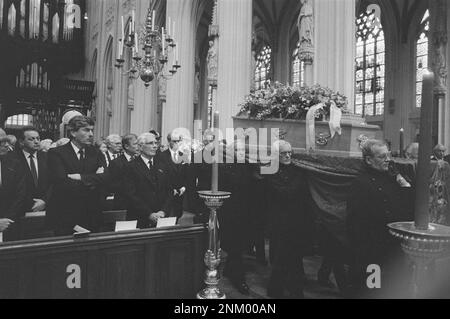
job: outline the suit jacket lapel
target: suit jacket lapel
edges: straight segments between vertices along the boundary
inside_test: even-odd
[[[147,180],[149,180],[153,186],[156,184],[155,175],[150,171],[148,167],[142,159],[142,158],[139,157],[137,160],[138,160],[138,164],[140,169],[143,173]]]

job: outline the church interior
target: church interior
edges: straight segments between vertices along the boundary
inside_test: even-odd
[[[302,298],[351,299],[349,267],[346,261],[346,228],[352,222],[365,224],[365,219],[352,219],[347,198],[385,201],[380,207],[390,213],[383,194],[353,193],[352,182],[367,162],[363,143],[376,139],[388,147],[399,185],[409,185],[415,191],[405,203],[412,202],[411,220],[390,218],[381,240],[395,240],[412,261],[417,275],[409,296],[450,297],[449,261],[450,225],[450,166],[443,160],[450,150],[450,83],[446,80],[450,57],[450,0],[0,0],[0,129],[20,140],[24,128],[33,127],[52,149],[62,139],[72,140],[70,120],[79,115],[94,120],[93,139],[98,145],[112,143],[109,137],[135,134],[139,144],[143,133],[154,132],[162,144],[172,145],[175,128],[200,143],[210,129],[223,131],[221,146],[237,145],[236,131],[245,131],[247,152],[252,145],[249,128],[258,134],[254,144],[269,146],[278,138],[290,144],[278,143],[281,161],[283,147],[290,147],[286,154],[297,170],[281,170],[272,177],[250,175],[247,185],[242,170],[220,166],[218,188],[232,194],[214,193],[214,162],[205,187],[211,194],[192,195],[206,213],[202,215],[192,206],[187,189],[177,227],[114,233],[113,223],[127,221],[126,211],[103,205],[101,231],[87,235],[81,232],[68,237],[49,236],[44,212],[21,215],[20,241],[0,244],[0,298],[219,298],[226,294],[230,299]],[[293,288],[287,283],[283,294],[276,281],[292,262],[285,252],[304,261],[296,266],[302,283]],[[247,241],[241,248],[241,266],[233,265],[235,240],[229,240],[228,227]],[[419,233],[420,208],[426,211],[428,230]],[[444,153],[435,163],[429,160],[438,144]],[[245,278],[232,272],[231,266],[245,269]],[[415,231],[397,224],[414,220]],[[302,207],[308,213],[281,214]],[[430,269],[439,280],[431,286]],[[290,196],[291,186],[303,192]],[[214,274],[226,264],[223,277]],[[259,148],[256,165],[264,161]],[[397,298],[396,287],[386,295]],[[272,196],[282,188],[286,196]],[[201,177],[194,178],[198,192]],[[297,283],[296,276],[282,280]],[[275,241],[270,236],[279,227]],[[289,183],[286,189],[278,184]]]

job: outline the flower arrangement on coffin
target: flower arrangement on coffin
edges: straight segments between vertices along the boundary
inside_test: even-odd
[[[305,120],[307,114],[310,108],[318,104],[323,103],[325,107],[318,109],[315,115],[317,119],[329,115],[332,102],[345,113],[348,113],[347,108],[347,98],[343,95],[328,88],[317,85],[310,87],[292,87],[275,81],[274,85],[270,85],[266,88],[255,91],[246,97],[245,102],[240,105],[241,109],[238,115],[261,120],[271,118],[282,119]]]

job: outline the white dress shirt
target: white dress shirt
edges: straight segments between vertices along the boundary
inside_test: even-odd
[[[125,152],[123,153],[127,161],[130,162],[132,160],[132,156],[128,154]]]
[[[80,148],[78,148],[72,141],[71,144],[73,148],[78,159],[79,161],[80,159],[80,155],[79,151],[80,153]]]
[[[148,159],[141,155],[141,157],[144,162],[149,169],[150,169],[149,164],[150,161],[151,163],[153,168],[154,161],[153,163],[153,157],[152,159]]]

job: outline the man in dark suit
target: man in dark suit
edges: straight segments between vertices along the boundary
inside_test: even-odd
[[[107,151],[104,154],[107,167],[109,167],[111,162],[116,159],[121,155],[122,149],[122,137],[116,134],[111,134],[113,135],[110,135],[105,139],[105,143],[107,147]]]
[[[271,232],[270,244],[272,264],[272,272],[267,291],[268,296],[275,298],[288,298],[303,298],[303,257],[309,252],[312,245],[312,237],[311,230],[314,226],[313,220],[308,210],[307,195],[308,191],[305,174],[292,164],[292,147],[288,142],[281,140],[274,144],[273,149],[279,156],[279,169],[277,173],[267,176],[267,182],[269,201],[269,220]]]
[[[188,164],[183,162],[184,154],[180,153],[181,151],[179,147],[183,139],[182,135],[175,131],[168,135],[167,139],[169,143],[169,148],[163,152],[159,153],[157,157],[160,162],[165,166],[169,177],[169,182],[173,191],[174,200],[173,201],[173,215],[177,217],[181,217],[183,213],[183,202],[185,193],[187,189],[187,184]]]
[[[3,233],[3,241],[9,241],[17,239],[17,231],[14,224],[24,213],[23,209],[26,196],[25,181],[25,175],[19,166],[19,162],[12,156],[8,156],[9,146],[9,139],[5,136],[0,136],[0,232]]]
[[[19,137],[20,149],[17,150],[16,154],[21,164],[21,168],[25,172],[26,180],[27,200],[24,208],[26,212],[32,212],[43,211],[46,209],[48,186],[49,188],[48,177],[47,154],[43,152],[39,151],[40,147],[40,136],[38,131],[32,127],[27,127],[22,129],[21,134]]]
[[[98,149],[93,146],[93,137],[94,123],[92,119],[84,116],[76,116],[70,120],[68,125],[71,142],[63,146],[53,149],[49,153],[49,158],[51,193],[48,204],[47,214],[49,226],[54,230],[56,235],[69,235],[74,233],[73,228],[77,225],[95,232],[100,222],[102,188],[108,181],[108,173],[104,170],[105,164],[104,157]]]
[[[123,154],[116,159],[111,161],[109,169],[111,176],[112,180],[112,184],[111,189],[114,193],[114,209],[121,210],[128,208],[126,200],[126,194],[124,186],[125,172],[125,168],[128,163],[132,161],[135,157],[139,155],[139,148],[137,142],[137,136],[134,134],[130,134],[122,137]]]
[[[347,205],[347,226],[350,245],[353,255],[351,269],[351,275],[354,297],[394,297],[391,285],[401,278],[395,273],[398,269],[403,276],[407,273],[403,267],[402,254],[399,243],[390,235],[387,227],[389,223],[413,220],[413,202],[414,194],[413,189],[400,174],[391,174],[389,168],[390,160],[387,146],[382,141],[374,140],[369,140],[362,146],[363,157],[365,168],[352,184]],[[381,289],[369,290],[366,285],[367,275],[367,267],[372,264],[380,266],[381,270]]]
[[[170,187],[164,166],[162,166],[155,157],[158,148],[158,144],[153,134],[145,133],[138,137],[138,142],[140,155],[127,165],[125,177],[125,187],[130,205],[127,216],[127,220],[138,220],[138,228],[146,228],[157,225],[158,218],[171,217],[172,190]]]

